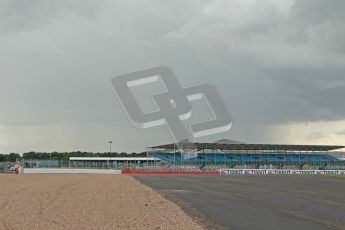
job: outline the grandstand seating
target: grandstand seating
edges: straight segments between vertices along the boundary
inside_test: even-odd
[[[183,154],[180,152],[172,153],[174,152],[154,151],[150,153],[151,156],[159,158],[163,161],[171,163],[183,163],[187,162],[191,163],[202,164],[208,163],[213,164],[246,164],[250,165],[259,164],[286,165],[302,165],[306,164],[311,165],[324,165],[336,163],[345,163],[337,158],[328,154],[320,153],[271,153],[264,153],[266,152],[252,154],[244,153],[198,153],[197,156],[187,157],[186,158],[187,154]]]

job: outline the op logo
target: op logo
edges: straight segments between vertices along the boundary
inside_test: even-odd
[[[141,128],[147,128],[164,125],[166,124],[173,138],[178,142],[186,140],[190,141],[196,138],[215,134],[225,132],[231,129],[232,125],[232,118],[225,106],[223,101],[218,91],[214,86],[207,84],[198,85],[186,88],[182,88],[178,80],[172,70],[168,67],[161,66],[153,68],[125,74],[117,76],[111,79],[112,86],[128,119],[134,127]],[[136,86],[153,83],[160,81],[164,87],[164,92],[152,95],[154,102],[159,110],[147,113],[142,112],[137,101],[132,93],[130,88]],[[187,127],[182,121],[190,118],[192,114],[192,107],[191,102],[197,100],[205,100],[209,110],[214,118],[200,123],[191,124]]]

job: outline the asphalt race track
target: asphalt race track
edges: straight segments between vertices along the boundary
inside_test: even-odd
[[[288,176],[281,175],[261,176],[243,176],[175,175],[134,175],[136,179],[158,191],[164,196],[180,205],[187,213],[199,219],[210,228],[227,229],[284,229],[288,230],[295,229],[345,229],[345,177],[319,176]]]

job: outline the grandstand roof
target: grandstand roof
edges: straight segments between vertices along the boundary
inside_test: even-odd
[[[311,151],[309,152],[318,151],[329,151],[338,149],[345,148],[345,146],[337,146],[315,145],[290,145],[268,144],[232,144],[210,143],[191,143],[185,142],[187,143],[175,143],[151,147],[149,148],[156,149],[177,149],[179,145],[182,148],[187,148],[201,150],[231,150],[255,150],[260,151],[264,150],[269,151]]]
[[[245,144],[247,143],[235,140],[223,139],[216,141],[213,143],[222,144]]]

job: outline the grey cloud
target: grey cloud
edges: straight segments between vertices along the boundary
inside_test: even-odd
[[[345,130],[343,130],[336,133],[336,134],[340,136],[345,136]]]
[[[296,0],[290,5],[289,1],[254,1],[250,2],[221,0],[213,1],[157,1],[153,0],[139,1],[57,1],[30,0],[26,1],[1,1],[0,14],[0,104],[0,125],[37,126],[50,124],[75,123],[125,128],[128,124],[110,90],[110,78],[123,73],[161,65],[171,66],[184,87],[202,83],[212,83],[218,87],[234,117],[234,128],[230,134],[232,138],[257,142],[269,137],[263,125],[326,120],[339,120],[345,118],[345,45],[345,11],[343,1],[316,1]],[[123,141],[124,147],[131,137],[129,131]],[[156,129],[147,135],[158,138]],[[250,135],[245,132],[240,130],[250,130]]]
[[[306,136],[307,139],[310,140],[321,139],[327,137],[324,133],[319,132],[315,132],[313,133],[312,133]]]
[[[291,10],[293,15],[298,19],[299,19],[306,24],[318,24],[322,23],[326,21],[335,20],[344,20],[345,15],[344,11],[345,7],[345,2],[341,0],[334,0],[330,2],[323,0],[300,0],[295,2],[295,3]]]
[[[29,31],[31,30],[40,29],[44,25],[49,24],[54,18],[63,17],[67,15],[76,15],[81,17],[90,18],[94,17],[97,13],[99,5],[102,1],[98,1],[96,2],[88,0],[84,1],[58,0],[47,1],[41,0],[19,1],[21,0],[2,0],[0,3],[0,16],[1,20],[0,25],[0,34],[8,33],[23,30]]]

